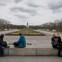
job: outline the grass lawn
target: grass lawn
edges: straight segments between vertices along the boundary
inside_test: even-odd
[[[6,35],[19,35],[19,33],[21,33],[26,36],[44,36],[44,34],[33,30],[34,29],[28,28],[23,28],[25,29],[20,29],[20,31],[13,32]]]

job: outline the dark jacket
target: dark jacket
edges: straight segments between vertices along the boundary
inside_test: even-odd
[[[1,38],[0,39],[0,46],[3,46],[3,42]]]
[[[61,37],[58,36],[58,43],[61,43]]]
[[[52,37],[51,39],[52,43],[51,41],[52,45],[57,45],[61,43],[61,37],[57,36],[59,37],[54,36],[56,37]],[[56,42],[55,39],[58,39]]]
[[[7,47],[7,43],[4,41],[3,40],[3,39],[0,35],[0,46],[4,47],[5,49]]]

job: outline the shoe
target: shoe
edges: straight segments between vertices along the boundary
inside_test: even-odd
[[[6,46],[5,48],[10,48],[10,46]]]
[[[62,56],[58,55],[58,57],[62,57]]]
[[[0,57],[6,57],[4,55],[0,55]]]
[[[62,57],[62,56],[60,56],[58,57]]]

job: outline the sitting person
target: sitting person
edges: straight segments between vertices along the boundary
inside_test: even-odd
[[[3,40],[4,36],[4,34],[1,34],[0,39],[1,46],[3,46],[5,48],[9,47],[7,46],[7,42],[6,42]]]
[[[14,47],[23,48],[27,47],[26,46],[26,40],[24,36],[20,33],[19,32],[20,37],[18,41],[13,43]]]
[[[0,56],[4,56],[4,50],[3,43],[0,35]]]
[[[51,39],[52,42],[51,43],[53,48],[57,48],[57,46],[56,37],[54,33],[53,36]]]
[[[58,48],[60,43],[61,43],[61,37],[57,34],[55,35],[54,33],[53,36],[51,39],[52,43],[51,41],[52,45],[53,48]]]
[[[58,34],[56,35],[54,34],[52,38],[52,44],[53,48],[57,48],[58,50],[58,56],[62,57],[61,53],[62,47],[62,43],[61,38]]]

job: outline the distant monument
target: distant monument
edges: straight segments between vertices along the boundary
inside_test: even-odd
[[[27,28],[29,28],[29,24],[27,22]]]

